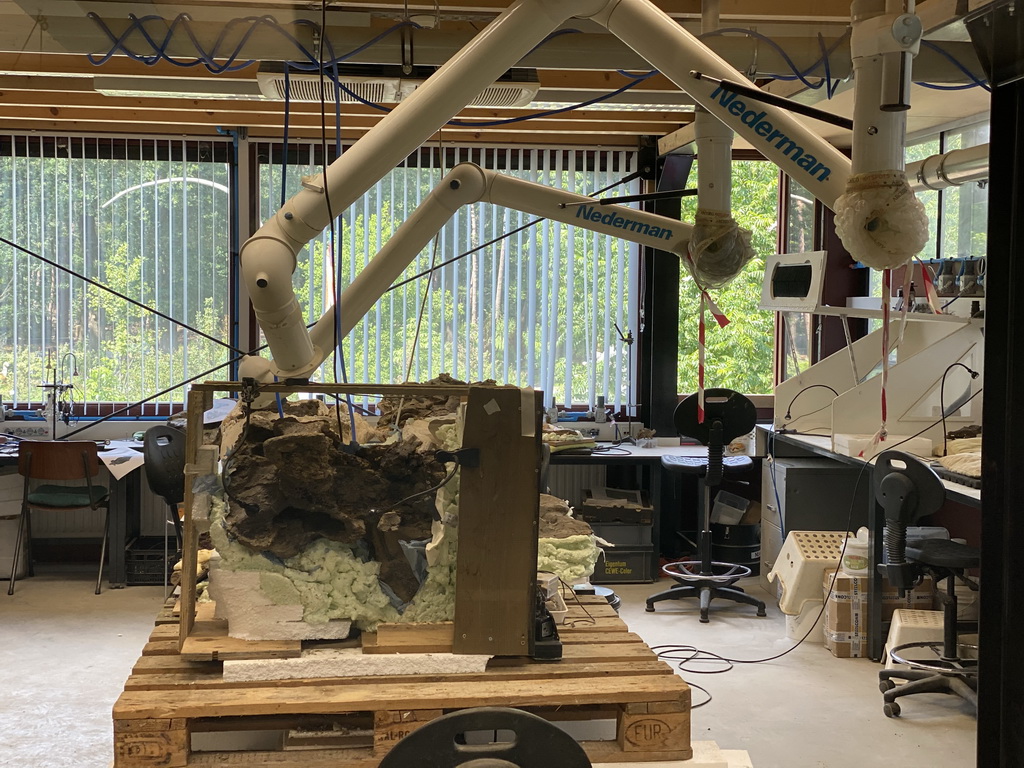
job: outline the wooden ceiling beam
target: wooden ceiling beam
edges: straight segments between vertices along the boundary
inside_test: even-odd
[[[0,77],[0,107],[48,107],[56,105],[63,107],[85,107],[104,110],[115,109],[137,109],[157,113],[196,112],[217,115],[230,113],[260,115],[275,115],[283,119],[284,101],[257,100],[154,98],[127,96],[108,96],[84,89],[55,93],[31,88],[30,78]],[[594,122],[607,125],[626,124],[661,124],[677,126],[691,121],[693,115],[687,112],[635,110],[595,110],[581,109],[554,115],[533,117],[530,121],[532,125],[554,122]],[[487,121],[519,118],[538,114],[538,110],[526,108],[522,109],[471,107],[460,113],[458,119]],[[372,118],[375,122],[383,115],[380,111],[359,103],[342,103],[341,108],[342,117]],[[320,115],[320,104],[307,102],[292,102],[289,109],[292,115]],[[334,103],[329,103],[328,120],[333,121],[335,112]]]
[[[109,126],[159,126],[175,133],[203,126],[215,128],[242,126],[252,130],[258,128],[283,131],[281,116],[236,112],[176,112],[141,109],[53,106],[49,107],[25,106],[6,107],[0,108],[0,120],[5,126],[9,120],[83,121],[104,122]],[[568,134],[621,135],[635,137],[639,135],[659,135],[674,127],[660,123],[611,124],[600,122],[576,121],[550,121],[518,132],[520,136],[532,137]],[[472,126],[450,125],[443,128],[445,134],[470,133],[484,135],[499,133],[515,133],[517,124],[496,126]],[[288,129],[320,130],[320,115],[311,113],[291,114]],[[343,130],[367,131],[379,122],[375,117],[349,116],[342,121]],[[334,133],[334,118],[329,115],[327,126],[329,133]]]
[[[637,140],[635,136],[590,133],[534,134],[525,136],[522,132],[509,131],[489,133],[467,130],[446,129],[441,133],[445,143],[462,145],[481,144],[519,145],[523,144],[567,146],[636,148]],[[108,120],[76,120],[28,119],[3,116],[3,124],[6,131],[23,131],[50,134],[76,133],[137,136],[142,135],[175,135],[179,132],[173,129],[159,130],[162,126],[154,124],[112,123]],[[249,131],[249,138],[259,140],[279,140],[282,136],[279,128],[258,126]],[[195,126],[186,133],[191,138],[222,138],[214,126]],[[299,128],[289,130],[292,140],[307,139],[320,140],[319,128]],[[346,129],[342,131],[342,139],[348,143],[364,136],[365,131]],[[437,143],[436,135],[423,144]],[[335,134],[329,133],[329,141],[333,142]]]

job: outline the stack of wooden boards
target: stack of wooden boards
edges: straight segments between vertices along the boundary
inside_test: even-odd
[[[178,617],[172,604],[166,606],[113,711],[115,768],[185,767],[211,765],[272,765],[278,768],[374,768],[398,739],[447,711],[477,706],[515,706],[554,720],[593,721],[614,730],[614,738],[581,742],[594,762],[642,762],[691,759],[689,686],[636,635],[630,632],[602,597],[581,597],[560,631],[565,649],[562,662],[539,662],[523,657],[492,658],[482,673],[299,679],[230,683],[223,678],[225,660],[251,658],[284,658],[301,654],[299,642],[259,646],[227,638],[226,626],[205,607],[196,617],[192,644],[179,652]],[[420,652],[443,649],[446,625],[424,625],[421,641],[406,629],[392,641]],[[377,654],[391,651],[378,637],[365,637],[366,650]]]

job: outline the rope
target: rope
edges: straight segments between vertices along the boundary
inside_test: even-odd
[[[705,389],[706,325],[705,318],[706,310],[710,310],[715,320],[720,328],[724,328],[731,322],[717,305],[705,289],[700,289],[700,309],[698,323],[698,404],[697,409],[698,423],[704,423],[705,417],[704,401]]]

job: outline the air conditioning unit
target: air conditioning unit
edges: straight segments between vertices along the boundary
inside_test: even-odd
[[[414,67],[411,74],[405,75],[398,66],[349,65],[339,69],[339,82],[342,86],[340,100],[344,103],[356,103],[362,100],[376,104],[400,102],[421,85],[436,69],[432,67]],[[534,69],[513,69],[469,102],[469,106],[498,107],[526,107],[536,96],[541,85]],[[289,70],[287,92],[290,101],[319,103],[321,99],[321,79],[319,73],[301,72]],[[284,100],[286,92],[285,76],[282,66],[263,64],[257,75],[257,81],[264,99]],[[327,102],[333,102],[335,98],[334,82],[325,76],[323,86]]]

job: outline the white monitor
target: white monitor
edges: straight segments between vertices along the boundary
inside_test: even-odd
[[[825,250],[795,254],[778,254],[767,257],[764,280],[759,308],[777,311],[814,312],[821,305],[825,261],[826,255]]]

